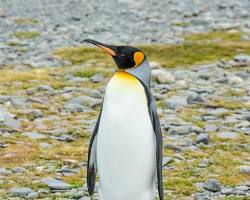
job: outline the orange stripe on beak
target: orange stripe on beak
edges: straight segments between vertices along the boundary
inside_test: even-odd
[[[116,56],[116,54],[113,50],[109,48],[98,44],[97,46],[103,50],[105,52],[112,56]]]

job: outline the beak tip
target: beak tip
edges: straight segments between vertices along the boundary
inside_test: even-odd
[[[82,43],[86,43],[87,42],[88,44],[89,40],[90,39],[85,39],[80,42]]]

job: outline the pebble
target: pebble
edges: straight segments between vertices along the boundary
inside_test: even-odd
[[[229,131],[222,131],[223,132],[219,132],[217,135],[217,137],[224,139],[237,139],[238,137],[238,133]]]
[[[239,169],[242,174],[250,174],[250,166],[244,165],[242,166],[240,166]]]
[[[64,134],[60,136],[54,136],[55,139],[62,141],[70,142],[75,141],[75,137],[71,135],[67,134]]]
[[[155,78],[158,83],[162,84],[173,83],[175,80],[175,78],[173,74],[163,69],[155,69],[157,70],[152,70],[152,77]]]
[[[35,132],[25,132],[21,134],[28,137],[31,139],[42,139],[46,138],[46,136],[42,134]]]
[[[11,175],[12,174],[11,170],[5,169],[7,168],[0,167],[0,175],[5,176]]]
[[[212,192],[216,192],[220,191],[220,185],[218,181],[214,179],[209,179],[209,180],[205,182],[203,188],[204,186],[204,190],[205,189]]]
[[[49,192],[49,190],[41,188],[41,189],[38,190],[38,193],[41,194],[48,194]]]
[[[39,194],[37,192],[33,192],[31,194],[30,192],[27,196],[27,199],[37,199]]]
[[[16,119],[15,120],[15,115],[12,114],[6,110],[6,108],[0,106],[0,125],[2,125],[12,129],[19,129],[21,125],[20,121]]]
[[[26,173],[27,171],[25,168],[21,167],[15,167],[11,170],[15,173],[22,174],[22,173]]]
[[[83,112],[84,109],[83,106],[82,106],[79,104],[75,103],[72,103],[65,105],[64,108],[66,111],[73,113],[79,112]]]
[[[19,197],[26,197],[30,194],[34,193],[35,192],[31,189],[26,187],[18,188],[14,187],[16,188],[10,188],[9,191],[10,196]]]
[[[166,149],[174,150],[174,151],[178,152],[182,151],[182,148],[178,146],[173,144],[167,143],[165,146]]]
[[[206,124],[204,128],[204,132],[214,132],[218,130],[218,127],[216,125],[210,124]]]
[[[3,143],[0,143],[0,148],[5,148],[7,145]]]
[[[95,75],[91,77],[90,76],[90,80],[95,83],[97,83],[101,82],[104,78],[103,74],[100,73]]]
[[[198,135],[195,142],[198,143],[196,144],[202,143],[207,145],[209,142],[209,135],[205,133],[202,133]]]
[[[187,98],[188,97],[178,96],[173,96],[171,97],[165,101],[166,106],[172,109],[178,108],[180,107],[184,107],[188,105]]]
[[[248,186],[244,185],[239,185],[241,186],[236,186],[235,188],[236,190],[247,191],[250,189]]]
[[[163,167],[166,166],[173,160],[172,157],[164,157],[162,161],[162,165]]]
[[[54,190],[69,190],[71,187],[72,186],[68,184],[61,180],[60,180],[53,178],[49,177],[44,179],[41,181],[51,189]]]
[[[221,194],[225,195],[229,195],[234,194],[234,189],[230,188],[222,188],[221,190]]]
[[[51,148],[53,146],[51,144],[43,142],[39,143],[40,148],[47,149]]]

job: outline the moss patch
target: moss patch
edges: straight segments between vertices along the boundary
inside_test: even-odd
[[[17,18],[15,19],[14,20],[14,21],[16,24],[23,25],[36,24],[40,22],[36,19],[30,18]]]
[[[97,62],[107,63],[107,62],[111,63],[112,59],[106,54],[100,51],[100,49],[96,48],[88,48],[81,46],[77,46],[73,47],[68,47],[57,49],[54,53],[55,56],[60,58],[63,59],[69,60],[72,64],[78,64],[83,63],[88,61],[92,61],[94,64],[97,60]]]
[[[27,39],[32,39],[37,37],[40,36],[40,33],[36,31],[23,31],[21,32],[16,32],[12,33],[12,37],[13,36],[17,38],[22,40]]]
[[[100,73],[104,75],[104,77],[112,76],[110,75],[113,73],[109,70],[108,70],[101,68],[94,68],[90,67],[92,68],[83,68],[75,72],[74,71],[74,76],[80,77],[84,77],[89,78],[98,73]]]
[[[240,109],[245,108],[250,109],[250,105],[245,103],[238,100],[228,100],[220,99],[216,99],[212,101],[212,105],[214,105],[214,106],[223,108],[231,110]]]

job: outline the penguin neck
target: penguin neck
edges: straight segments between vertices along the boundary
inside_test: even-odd
[[[134,68],[126,69],[125,71],[130,74],[132,75],[142,82],[143,85],[149,89],[150,89],[151,72],[148,60],[147,59],[146,57],[143,62],[138,66]]]

